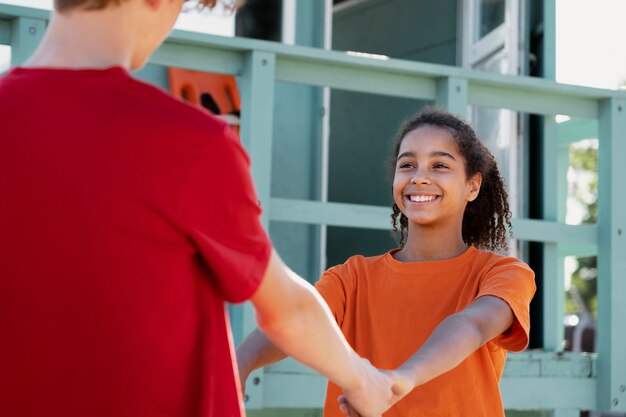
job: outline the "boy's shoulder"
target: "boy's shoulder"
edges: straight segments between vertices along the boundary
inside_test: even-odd
[[[227,123],[210,113],[206,110],[187,103],[170,95],[169,93],[158,87],[138,79],[131,77],[127,94],[134,96],[138,99],[151,103],[153,110],[160,107],[160,111],[169,115],[169,120],[176,120],[179,124],[183,124],[190,128],[196,127],[201,128],[204,132],[213,130],[224,131],[227,127]]]
[[[131,76],[126,69],[117,66],[100,69],[46,68],[14,67],[0,77],[0,91],[6,102],[10,102],[16,96],[29,96],[37,92],[43,92],[52,100],[56,100],[61,103],[68,102],[86,113],[98,113],[112,122],[128,123],[131,118],[133,125],[141,127],[148,134],[168,133],[174,130],[187,135],[197,132],[204,136],[208,133],[225,131],[229,127],[226,123],[206,110],[189,104],[175,98],[163,89]],[[50,110],[66,111],[60,104],[57,109]]]

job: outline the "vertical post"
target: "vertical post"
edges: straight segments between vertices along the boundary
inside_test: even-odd
[[[623,299],[626,292],[626,196],[624,192],[623,182],[626,177],[626,165],[624,161],[626,154],[626,99],[607,99],[600,103],[599,130],[598,241],[598,332],[597,336],[598,368],[598,410],[626,411],[626,354],[626,304]]]
[[[46,27],[46,22],[42,20],[22,17],[18,17],[12,20],[11,31],[11,66],[17,66],[23,64],[37,48],[43,37]]]
[[[252,163],[251,167],[257,194],[263,209],[262,221],[267,230],[269,223],[269,215],[271,184],[271,165],[272,153],[275,70],[275,55],[270,53],[255,51],[246,53],[243,75],[240,85],[242,103],[241,132],[242,141],[250,156]]]
[[[559,136],[558,153],[558,171],[557,186],[558,190],[557,213],[557,218],[559,222],[566,222],[567,207],[568,187],[567,173],[569,168],[569,143],[562,143]]]
[[[543,312],[544,322],[543,331],[544,349],[548,351],[562,351],[563,347],[564,328],[563,324],[564,304],[564,281],[563,260],[558,251],[558,244],[546,242],[543,249]],[[558,136],[555,115],[546,115],[544,119],[543,140],[542,146],[543,150],[542,168],[543,176],[543,213],[542,217],[544,220],[555,221],[559,220],[559,161]]]
[[[245,55],[244,68],[240,83],[241,100],[242,104],[241,115],[241,139],[251,158],[251,169],[258,197],[263,210],[262,221],[265,229],[269,231],[269,211],[271,194],[272,146],[273,139],[275,64],[275,55],[270,53],[255,51],[250,51]],[[230,307],[233,314],[233,334],[242,338],[249,334],[256,326],[253,309],[249,302],[243,305]],[[246,389],[245,406],[250,409],[259,409],[263,407],[263,370],[257,370],[250,375]],[[236,338],[235,343],[239,343],[241,339]]]
[[[311,86],[289,86],[293,91],[306,94],[307,108],[295,108],[291,111],[304,111],[308,113],[311,130],[308,136],[309,143],[301,144],[307,146],[310,160],[309,198],[326,202],[328,198],[327,174],[328,170],[328,156],[330,89],[326,87],[322,88]],[[330,45],[332,21],[332,0],[305,2],[293,0],[295,8],[294,20],[295,40],[296,45],[318,48],[330,49]],[[315,280],[323,273],[326,265],[326,247],[327,225],[308,225],[308,266],[306,270],[307,278]],[[298,118],[287,112],[281,121],[289,127],[290,123],[285,121],[285,116],[292,119],[291,126]]]
[[[452,77],[438,79],[437,87],[436,105],[443,108],[447,109],[449,112],[458,116],[467,121],[468,105],[468,84],[467,79]]]
[[[543,331],[544,349],[550,351],[561,351],[563,347],[564,328],[562,319],[564,312],[564,282],[563,259],[559,256],[557,243],[543,243]],[[559,221],[559,163],[558,136],[555,115],[544,115],[544,121],[542,153],[543,189],[542,199],[543,203],[543,220]],[[543,46],[543,78],[556,80],[556,0],[544,0],[543,5],[543,23],[544,33]]]
[[[543,42],[544,46],[543,57],[543,78],[554,80],[556,80],[556,0],[543,0],[543,26],[544,30],[543,35]]]
[[[324,174],[326,170],[326,126],[328,118],[327,88],[289,83],[277,83],[275,97],[275,143],[273,156],[275,168],[273,182],[273,196],[307,200],[319,200],[324,201],[327,194]],[[326,226],[278,222],[271,225],[271,233],[277,247],[286,263],[293,269],[312,282],[319,277],[325,262]],[[332,4],[329,0],[309,1],[283,0],[283,15],[282,38],[284,43],[316,48],[323,48],[327,45],[330,13],[332,12]]]

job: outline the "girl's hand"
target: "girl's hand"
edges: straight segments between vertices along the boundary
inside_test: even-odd
[[[410,374],[408,371],[407,371],[400,368],[396,370],[382,370],[381,372],[391,380],[392,384],[392,396],[388,404],[389,408],[408,394],[415,386]],[[362,417],[352,406],[345,396],[344,394],[338,397],[339,408],[341,412],[348,417]]]
[[[359,413],[353,408],[343,395],[340,395],[338,398],[339,408],[342,413],[348,417],[361,417]]]
[[[350,389],[344,389],[343,393],[338,399],[341,411],[349,416],[376,417],[382,417],[382,414],[390,407],[393,394],[392,389],[392,382],[390,378],[379,370],[372,366],[368,360],[363,358],[358,358],[361,366],[359,381],[358,386]]]
[[[415,388],[415,384],[410,373],[402,368],[399,368],[395,370],[383,370],[382,373],[388,376],[392,381],[392,405],[394,404],[403,398],[408,394]]]

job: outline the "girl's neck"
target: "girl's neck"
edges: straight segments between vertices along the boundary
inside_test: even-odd
[[[451,259],[467,251],[468,245],[463,241],[461,229],[455,230],[442,230],[439,228],[409,227],[409,230],[406,243],[402,249],[394,253],[395,258],[403,262],[431,261]]]

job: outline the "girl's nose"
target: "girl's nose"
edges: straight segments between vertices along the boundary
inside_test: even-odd
[[[429,176],[425,173],[421,171],[419,171],[415,173],[415,174],[411,179],[411,183],[417,185],[427,185],[431,184],[431,180]]]

